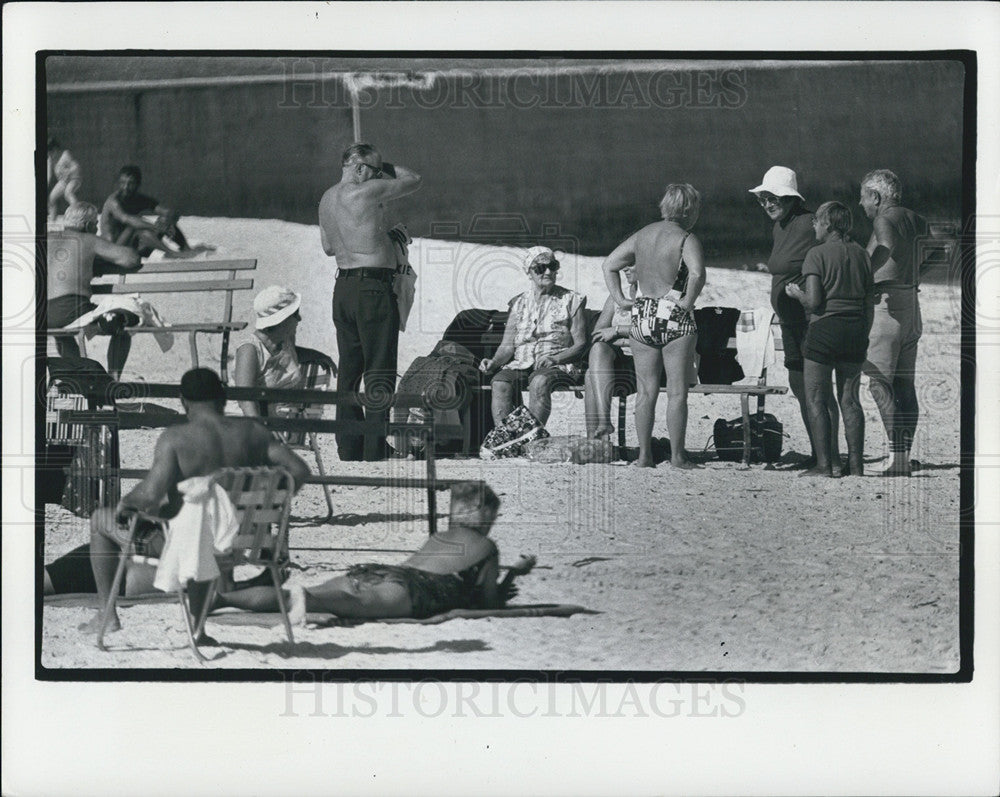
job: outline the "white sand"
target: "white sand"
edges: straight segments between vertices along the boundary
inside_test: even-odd
[[[440,463],[440,476],[485,479],[503,497],[502,513],[493,533],[506,564],[522,553],[536,553],[542,566],[523,581],[519,603],[574,602],[603,613],[569,618],[461,620],[433,626],[379,625],[297,632],[295,648],[286,649],[282,630],[208,624],[227,652],[211,666],[248,668],[636,670],[950,672],[958,667],[959,287],[927,286],[921,294],[924,322],[917,379],[922,414],[913,456],[925,465],[911,480],[852,479],[821,481],[758,465],[709,462],[703,470],[681,473],[664,466],[646,472],[619,466],[540,465],[524,461],[447,460]],[[320,250],[318,228],[276,221],[188,218],[184,229],[191,237],[219,245],[218,256],[257,257],[256,287],[282,282],[304,293],[299,343],[337,354],[330,310],[334,268]],[[457,310],[475,306],[500,308],[527,284],[512,250],[417,239],[411,251],[419,289],[409,328],[400,338],[400,373],[414,357],[429,352]],[[45,667],[193,667],[175,605],[154,605],[122,609],[123,630],[107,639],[118,651],[101,654],[76,628],[90,609],[45,607],[42,658]],[[426,532],[426,503],[421,491],[339,487],[336,492],[337,521],[331,525],[293,523],[292,546],[416,549]],[[766,306],[767,275],[709,268],[708,283],[698,305]],[[125,377],[175,381],[188,366],[185,340],[163,355],[149,336],[137,336]],[[709,440],[714,419],[739,415],[736,396],[693,396],[690,401],[688,447],[697,451]],[[363,560],[398,562],[405,553],[320,551],[296,555],[306,569],[293,575],[295,582],[313,584],[329,571]],[[51,505],[46,512],[46,562],[86,540],[85,522]],[[590,307],[600,307],[606,296],[598,258],[567,257],[559,282],[587,294]],[[332,437],[321,440],[327,465],[335,473],[421,475],[422,463],[338,463]],[[167,320],[198,320],[216,315],[222,299],[183,295],[155,302]],[[768,399],[768,407],[786,426],[785,452],[809,450],[796,403],[791,396]],[[557,396],[549,430],[556,435],[583,431],[583,402],[565,393]],[[884,467],[885,439],[873,404],[865,390],[866,456],[870,473]],[[122,466],[145,467],[157,432],[124,433]],[[295,501],[294,515],[316,518],[326,512],[320,489],[307,486]],[[202,342],[202,365],[218,366],[218,339]],[[236,317],[247,317],[253,293],[237,298]],[[770,370],[770,382],[788,384],[780,362]],[[666,436],[662,399],[655,434]],[[104,355],[100,342],[90,354]]]

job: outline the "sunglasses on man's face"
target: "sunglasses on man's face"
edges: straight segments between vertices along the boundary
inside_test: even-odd
[[[766,207],[770,205],[780,205],[780,198],[772,194],[766,194],[762,193],[757,195],[758,202],[762,207]]]
[[[532,272],[538,275],[542,275],[547,271],[551,271],[552,273],[556,273],[560,267],[558,262],[553,261],[548,263],[536,263],[531,268]]]
[[[377,167],[373,165],[368,163],[362,162],[362,165],[366,166],[371,169],[372,169],[374,173],[374,177],[379,178],[384,173],[382,167]]]

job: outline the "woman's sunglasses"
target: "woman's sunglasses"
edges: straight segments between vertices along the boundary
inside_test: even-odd
[[[536,274],[541,275],[548,271],[555,273],[559,270],[560,267],[558,262],[552,262],[543,264],[539,263],[531,266],[531,271]]]
[[[762,194],[757,194],[757,199],[760,205],[763,207],[770,205],[776,205],[780,204],[780,198],[772,194]]]

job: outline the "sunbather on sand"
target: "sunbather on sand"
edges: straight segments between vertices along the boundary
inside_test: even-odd
[[[425,618],[459,608],[502,608],[517,592],[515,577],[529,573],[536,563],[535,556],[522,556],[499,583],[498,548],[487,536],[499,510],[499,498],[487,485],[467,481],[452,487],[449,528],[431,536],[418,551],[400,565],[365,563],[352,566],[348,572],[313,587],[294,586],[287,590],[292,623],[302,623],[307,612],[331,613],[343,618],[373,619],[406,617]],[[259,612],[274,612],[280,610],[273,587],[256,587],[219,595],[219,604]]]

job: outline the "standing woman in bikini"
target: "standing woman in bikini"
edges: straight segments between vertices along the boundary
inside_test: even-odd
[[[688,374],[693,365],[697,335],[693,313],[694,305],[705,283],[701,243],[689,232],[697,220],[700,209],[700,195],[690,184],[670,184],[659,205],[663,220],[644,227],[621,244],[606,258],[603,267],[606,283],[613,299],[619,307],[631,307],[630,345],[634,358],[638,387],[635,414],[636,429],[639,443],[639,457],[635,464],[641,467],[655,467],[652,454],[652,430],[662,373],[666,372],[667,424],[671,447],[671,465],[682,468],[693,468],[685,449],[687,414]],[[619,272],[634,265],[638,289],[635,301],[630,301],[623,294]]]

